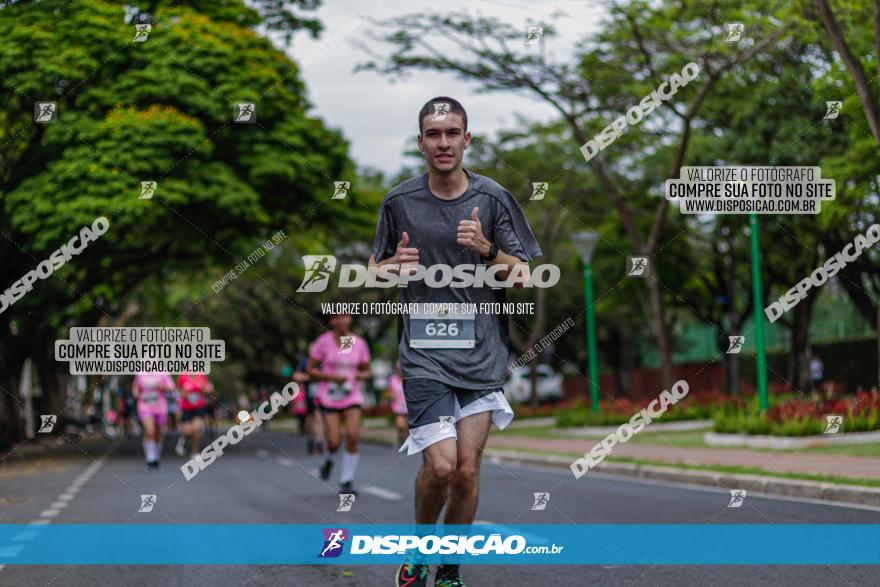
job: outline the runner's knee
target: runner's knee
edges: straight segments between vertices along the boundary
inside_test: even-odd
[[[426,459],[425,466],[434,478],[445,483],[450,482],[455,472],[456,467],[455,458],[449,459],[449,458],[441,456],[427,460]]]
[[[455,469],[453,480],[453,484],[466,486],[476,483],[479,477],[479,468],[477,463],[469,462],[461,462]]]

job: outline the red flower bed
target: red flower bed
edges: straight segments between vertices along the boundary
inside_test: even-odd
[[[768,411],[768,419],[772,422],[781,422],[811,418],[821,419],[826,414],[840,414],[858,416],[865,414],[872,410],[880,410],[880,392],[875,390],[871,392],[859,391],[855,396],[836,398],[818,401],[812,401],[804,399],[792,399],[780,404],[772,406]]]

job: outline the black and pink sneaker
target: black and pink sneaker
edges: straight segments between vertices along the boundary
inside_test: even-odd
[[[396,576],[395,587],[425,587],[427,583],[427,579],[429,571],[429,565],[423,563],[417,553],[412,552],[407,555],[405,560],[398,570]]]

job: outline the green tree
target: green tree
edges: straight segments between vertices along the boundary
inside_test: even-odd
[[[823,160],[823,169],[837,180],[837,199],[824,219],[826,228],[823,241],[831,254],[842,249],[853,237],[855,232],[863,232],[870,226],[880,222],[880,180],[877,173],[880,157],[877,147],[880,143],[880,83],[877,75],[871,75],[871,68],[880,71],[880,3],[863,0],[836,2],[813,0],[814,11],[809,10],[810,2],[805,4],[804,17],[819,30],[812,38],[828,72],[816,85],[817,92],[826,100],[842,100],[843,104],[837,123],[848,133],[852,146],[847,150],[830,152]],[[840,271],[841,283],[858,310],[869,323],[876,325],[880,333],[880,254],[867,251]]]
[[[50,1],[4,3],[0,11],[0,205],[0,282],[5,289],[98,216],[108,217],[111,230],[0,315],[0,446],[19,439],[17,381],[24,358],[51,355],[60,328],[76,324],[91,325],[120,313],[126,296],[148,278],[168,279],[213,265],[231,265],[278,230],[342,229],[352,215],[316,216],[314,211],[330,198],[333,181],[352,173],[344,139],[310,115],[296,65],[254,29],[293,31],[300,25],[316,33],[318,24],[278,13],[281,2],[189,2],[117,3]],[[34,123],[34,102],[57,102],[57,123]],[[236,102],[256,103],[256,124],[235,124],[232,119]],[[139,199],[142,180],[159,182],[152,200]],[[134,42],[136,22],[152,24],[146,42]],[[54,380],[53,373],[42,373],[44,388]],[[315,2],[294,2],[295,7],[314,8]],[[48,397],[58,400],[57,388]]]

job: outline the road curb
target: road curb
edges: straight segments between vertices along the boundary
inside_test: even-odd
[[[818,499],[842,503],[880,507],[880,488],[753,475],[726,473],[688,469],[670,466],[645,465],[629,463],[617,463],[605,461],[596,468],[597,472],[665,481],[710,486],[722,489],[744,489],[749,492],[779,495],[797,498]],[[487,449],[483,453],[493,462],[503,461],[517,463],[547,466],[569,470],[574,458],[558,455],[540,455],[507,450]],[[365,442],[394,446],[391,442],[381,438],[361,438]]]
[[[628,463],[615,463],[605,461],[596,468],[598,472],[683,483],[711,486],[723,489],[744,489],[750,492],[806,498],[880,507],[880,489],[861,486],[762,476],[746,474],[738,474],[686,469],[670,466],[645,465]],[[492,449],[486,449],[485,454],[491,458],[498,458],[503,461],[554,466],[570,470],[572,458],[552,455],[535,455]]]

